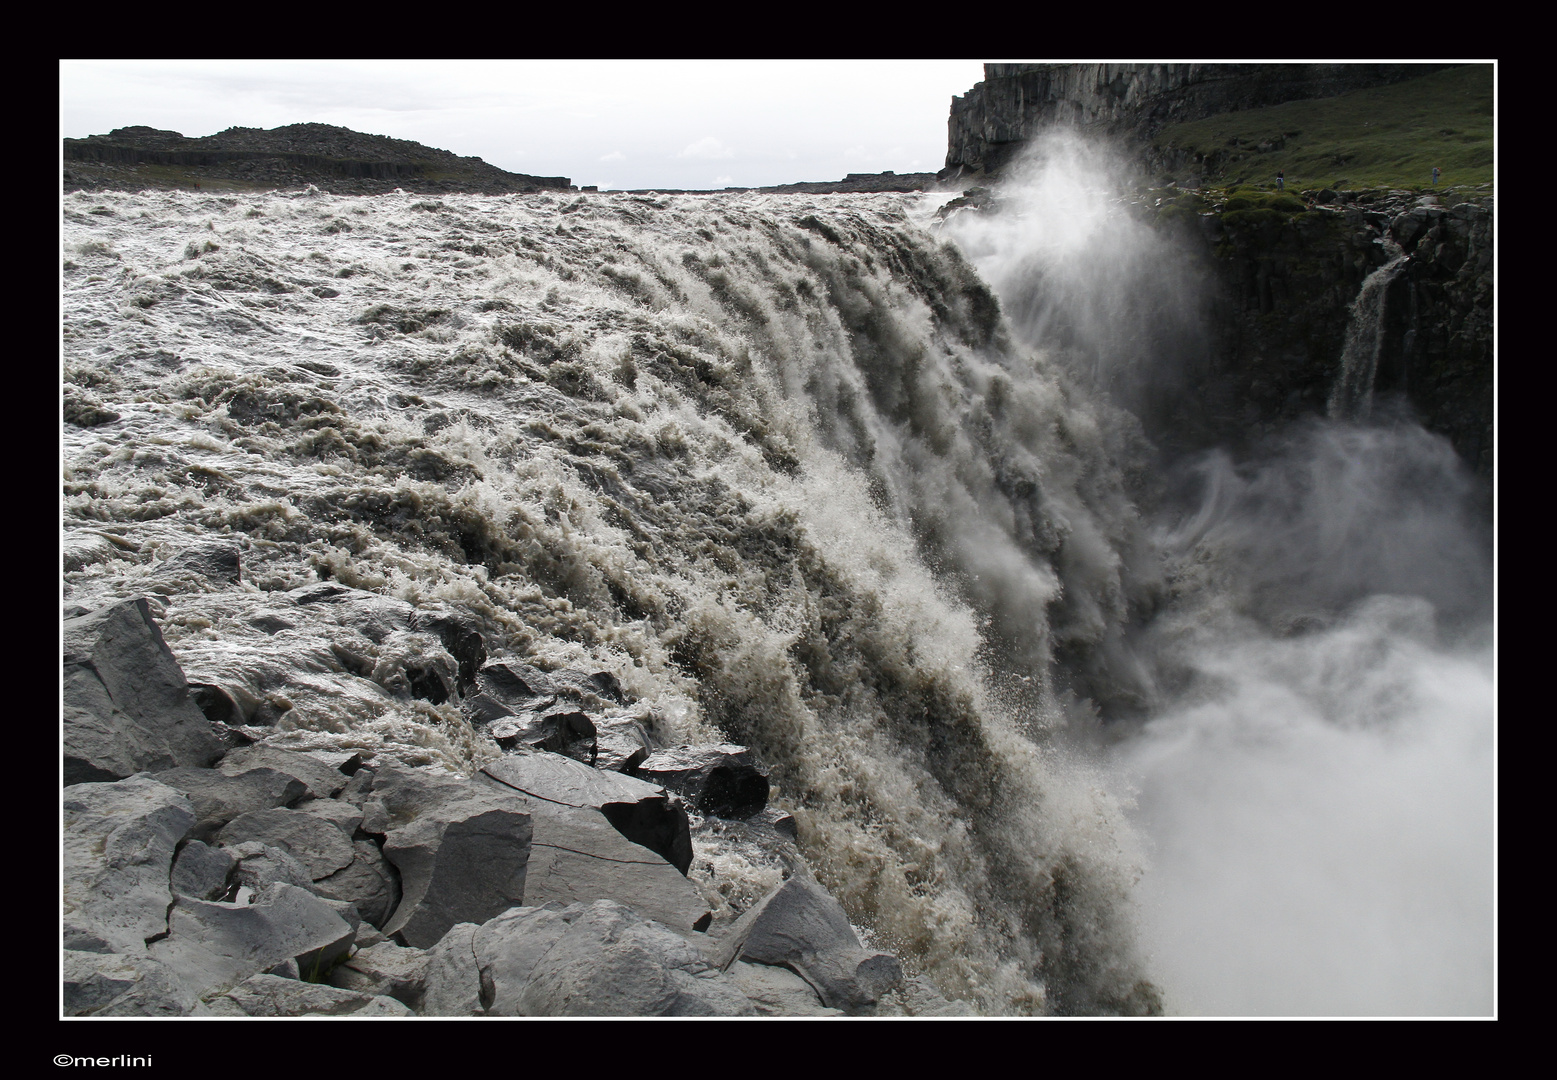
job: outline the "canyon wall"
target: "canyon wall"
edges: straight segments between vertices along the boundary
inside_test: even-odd
[[[1105,133],[1148,138],[1169,123],[1191,121],[1220,113],[1280,104],[1287,101],[1325,97],[1420,76],[1449,65],[1405,64],[1228,64],[1186,63],[1126,64],[1091,63],[1075,64],[1010,63],[985,65],[985,79],[963,95],[952,99],[946,167],[965,172],[998,172],[1039,129],[1060,123]]]

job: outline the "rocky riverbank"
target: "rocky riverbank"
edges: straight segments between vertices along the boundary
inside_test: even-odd
[[[270,620],[309,622],[316,607],[368,632],[433,634],[459,653],[458,669],[421,672],[425,692],[459,698],[468,718],[510,751],[468,777],[379,757],[284,750],[219,686],[188,686],[144,599],[121,602],[65,620],[64,1009],[72,1016],[338,1016],[783,1015],[964,1014],[923,980],[907,980],[896,957],[863,946],[839,903],[816,883],[794,845],[794,818],[767,808],[768,778],[745,748],[731,745],[658,748],[640,723],[608,721],[599,708],[625,699],[609,673],[543,672],[512,658],[484,661],[481,637],[453,616],[426,618],[380,597],[328,585],[269,600]],[[729,830],[785,866],[784,881],[739,916],[716,923],[707,897],[688,879],[694,823]]]

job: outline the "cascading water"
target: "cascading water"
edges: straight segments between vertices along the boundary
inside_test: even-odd
[[[117,423],[65,429],[66,529],[113,528],[140,552],[67,574],[68,603],[160,592],[164,633],[189,676],[275,709],[295,745],[353,747],[465,772],[495,752],[452,708],[388,692],[371,677],[421,648],[420,665],[438,663],[436,643],[315,638],[266,607],[266,595],[326,576],[424,607],[442,604],[476,616],[489,651],[615,671],[663,742],[740,740],[767,762],[813,868],[877,939],[951,993],[992,1012],[1136,1012],[1158,1007],[1133,945],[1131,840],[1115,805],[1087,769],[1048,746],[1044,733],[1064,716],[1048,663],[1055,650],[1103,647],[1129,614],[1145,541],[1097,417],[1066,379],[1010,347],[995,300],[956,251],[911,221],[912,198],[649,197],[366,199],[271,195],[227,200],[175,194],[66,199],[65,349],[70,394],[111,404]],[[167,554],[210,530],[247,537],[242,588],[169,580]],[[758,896],[777,870],[727,859],[693,868],[716,902]]]
[[[1389,286],[1409,257],[1401,252],[1367,276],[1353,303],[1339,373],[1328,400],[1328,414],[1332,419],[1365,421],[1370,417],[1379,354],[1383,344],[1385,302]]]
[[[1106,753],[1147,845],[1142,928],[1170,1009],[1229,1014],[1475,1014],[1493,1010],[1493,711],[1491,543],[1471,475],[1445,440],[1396,415],[1383,426],[1366,426],[1384,293],[1404,261],[1398,258],[1369,277],[1357,302],[1329,420],[1310,419],[1240,462],[1219,451],[1177,464],[1153,514],[1152,537],[1163,575],[1160,607],[1123,636],[1151,694]],[[1075,373],[1112,372],[1109,389],[1124,401],[1141,401],[1171,382],[1186,337],[1170,318],[1163,353],[1152,350],[1150,328],[1164,326],[1160,304],[1139,285],[1180,275],[1184,260],[1114,197],[1118,179],[1103,151],[1057,134],[1039,142],[1007,191],[1008,211],[992,219],[963,212],[946,223],[1009,309],[1026,313],[1015,325],[1028,347],[1044,349],[1047,326],[1090,327],[1052,355]],[[1194,282],[1158,285],[1180,291],[1193,311]],[[1084,253],[1064,239],[1084,235]]]
[[[448,704],[419,700],[380,672],[449,660],[417,635],[344,642],[278,620],[268,596],[325,577],[429,609],[453,608],[476,619],[490,653],[613,670],[661,741],[744,741],[767,762],[811,866],[863,927],[945,991],[991,1013],[1148,1011],[1223,1006],[1180,960],[1172,844],[1200,842],[1182,808],[1185,786],[1213,765],[1171,750],[1222,738],[1251,674],[1313,708],[1301,721],[1343,742],[1364,728],[1384,759],[1416,723],[1409,672],[1453,654],[1471,712],[1490,710],[1477,581],[1462,584],[1464,644],[1446,647],[1425,601],[1369,599],[1366,557],[1352,586],[1282,575],[1274,555],[1330,537],[1343,555],[1380,542],[1366,515],[1336,525],[1279,460],[1259,470],[1207,462],[1198,515],[1143,520],[1133,494],[1148,452],[1129,414],[1099,393],[1139,384],[1165,359],[1132,338],[1102,260],[1078,282],[1066,260],[1119,238],[1077,169],[1070,223],[1093,232],[1029,260],[1070,307],[1056,311],[991,262],[964,218],[947,226],[1003,297],[999,303],[957,247],[925,231],[929,207],[916,196],[442,197],[72,195],[65,198],[64,353],[70,423],[63,434],[66,534],[107,533],[115,545],[65,575],[66,604],[152,594],[167,640],[192,680],[229,686],[246,708],[270,709],[291,745],[361,749],[463,773],[499,752]],[[1395,537],[1433,556],[1398,568],[1402,597],[1462,541],[1478,566],[1477,536],[1421,491],[1460,474],[1428,436],[1362,455],[1396,462],[1377,477]],[[692,875],[726,915],[775,882],[781,869],[722,851],[701,851]],[[242,538],[245,578],[233,587],[181,576],[170,554],[212,531]],[[1301,675],[1308,649],[1348,659],[1366,724]],[[1194,286],[1160,271],[1156,241],[1132,231],[1145,296],[1163,313]],[[1100,703],[1152,718],[1111,757],[1088,755]],[[1148,856],[1129,812],[1134,790],[1154,853],[1143,950],[1135,888]],[[1439,539],[1410,531],[1412,513],[1447,522]],[[1279,537],[1260,530],[1269,507],[1285,508]],[[1051,353],[1024,336],[1048,332],[1067,342]],[[1464,851],[1478,850],[1480,822],[1468,814]],[[1444,744],[1476,739],[1445,721]],[[1000,308],[1021,313],[1014,341]]]

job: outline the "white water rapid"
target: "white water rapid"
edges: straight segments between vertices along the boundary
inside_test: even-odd
[[[614,673],[661,742],[741,741],[771,767],[778,805],[796,814],[804,857],[858,924],[913,971],[986,1013],[1473,1011],[1490,1010],[1490,586],[1479,536],[1443,488],[1465,482],[1445,444],[1421,431],[1330,426],[1294,434],[1289,454],[1258,463],[1199,462],[1198,501],[1141,514],[1136,493],[1149,451],[1111,389],[1036,345],[1045,304],[992,266],[961,217],[936,236],[921,196],[378,196],[75,193],[64,197],[63,346],[67,415],[62,437],[64,534],[81,554],[62,582],[65,606],[150,594],[168,642],[192,681],[222,684],[299,747],[354,748],[465,774],[500,751],[447,703],[422,698],[385,673],[452,662],[425,634],[360,640],[279,620],[269,596],[323,579],[477,619],[489,653]],[[736,848],[701,845],[691,875],[724,915],[752,902],[784,871]],[[182,571],[177,552],[211,533],[239,539],[242,582],[218,583]],[[1044,272],[1110,320],[1108,274],[1074,281],[1059,246]],[[1094,240],[1110,243],[1109,204],[1076,178]],[[1341,514],[1314,478],[1380,496]],[[1101,722],[1099,701],[1129,704],[1128,725]]]

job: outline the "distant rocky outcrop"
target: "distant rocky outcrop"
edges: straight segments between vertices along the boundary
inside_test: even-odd
[[[1126,64],[1088,63],[1075,64],[999,63],[985,65],[985,79],[963,95],[952,99],[946,172],[957,175],[998,173],[1039,130],[1054,124],[1064,124],[1105,134],[1127,136],[1144,142],[1167,124],[1297,100],[1326,97],[1421,76],[1451,65],[1437,64],[1226,64],[1180,63]]]
[[[475,157],[463,157],[415,142],[357,132],[343,127],[309,123],[266,129],[234,127],[210,136],[190,138],[179,133],[142,126],[118,128],[105,135],[63,140],[64,191],[210,188],[214,190],[247,190],[315,187],[336,194],[376,194],[401,189],[414,192],[502,194],[571,189],[569,177],[541,177],[506,172]]]
[[[707,194],[741,192],[751,192],[767,194],[905,193],[939,189],[942,185],[938,173],[911,173],[899,174],[889,170],[878,173],[849,173],[840,181],[799,182],[761,187],[729,187],[717,189],[671,189],[661,188],[628,190],[626,194]],[[585,191],[597,190],[592,187],[584,187]]]

